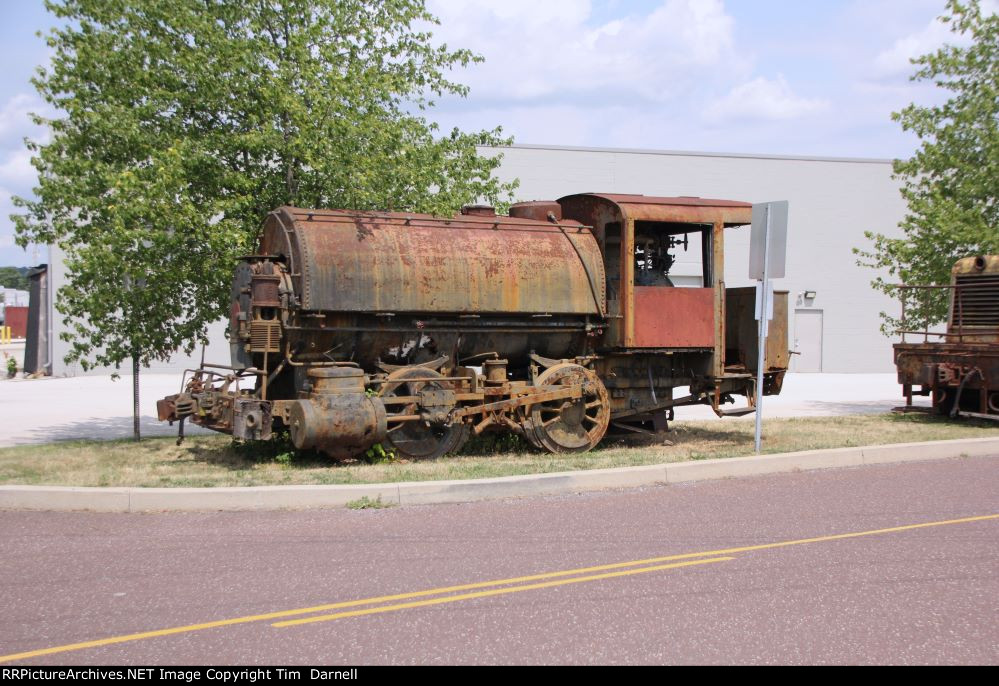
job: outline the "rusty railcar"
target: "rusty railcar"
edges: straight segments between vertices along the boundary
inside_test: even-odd
[[[952,270],[951,283],[946,286],[901,286],[903,307],[907,299],[914,298],[917,303],[932,290],[945,289],[950,293],[950,305],[945,332],[932,332],[927,325],[920,330],[910,330],[904,309],[902,319],[902,342],[894,345],[894,359],[906,404],[901,410],[914,410],[913,395],[930,396],[933,411],[953,417],[960,415],[999,420],[999,255],[966,257],[956,262]],[[908,342],[905,336],[922,336],[922,342]]]
[[[469,207],[449,219],[409,213],[280,208],[266,217],[257,253],[240,260],[233,283],[230,317],[231,364],[191,369],[182,392],[159,401],[160,420],[188,421],[245,439],[267,439],[275,428],[287,427],[297,448],[317,448],[335,456],[350,456],[380,442],[409,458],[432,458],[457,449],[470,435],[499,430],[515,431],[536,447],[553,452],[586,451],[598,443],[610,427],[636,431],[664,430],[676,406],[707,404],[721,415],[752,412],[757,351],[752,289],[726,289],[723,276],[724,232],[751,223],[751,204],[732,201],[582,193],[551,202],[516,203],[504,217],[487,207]],[[765,394],[778,393],[787,367],[787,293],[778,293],[763,383]],[[698,252],[701,272],[695,287],[675,287],[669,274],[680,248]],[[747,398],[744,408],[728,409],[737,394]]]

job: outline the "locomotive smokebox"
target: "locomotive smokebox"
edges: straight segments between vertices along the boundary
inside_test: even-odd
[[[291,438],[297,449],[317,449],[339,458],[352,456],[385,439],[387,431],[386,411],[381,399],[366,396],[364,390],[364,374],[361,369],[350,367],[323,367],[309,370],[308,375],[312,388],[309,399],[301,399],[291,403],[289,414]]]

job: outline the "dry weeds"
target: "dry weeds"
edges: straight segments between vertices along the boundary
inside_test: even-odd
[[[137,443],[129,441],[74,441],[0,449],[0,483],[81,486],[199,487],[299,484],[338,484],[475,478],[638,465],[753,455],[753,421],[676,422],[665,437],[607,437],[595,451],[580,455],[553,455],[531,452],[511,441],[498,442],[509,447],[492,454],[467,454],[424,462],[393,461],[370,464],[359,461],[335,463],[318,454],[292,455],[282,445],[236,445],[226,436],[191,436],[179,448],[171,438],[150,438]],[[881,415],[867,416],[767,420],[764,425],[764,453],[776,453],[826,448],[992,436],[999,436],[999,425],[985,421],[946,421],[936,417]],[[495,446],[480,443],[469,447],[466,453],[494,452]]]

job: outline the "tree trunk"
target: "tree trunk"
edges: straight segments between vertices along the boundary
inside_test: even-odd
[[[139,441],[141,437],[140,434],[140,409],[139,386],[139,373],[140,369],[138,353],[133,352],[132,359],[133,383],[133,426],[134,440]]]

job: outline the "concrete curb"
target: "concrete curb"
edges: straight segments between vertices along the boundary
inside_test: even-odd
[[[437,504],[544,495],[557,495],[607,489],[635,487],[831,468],[964,457],[999,456],[999,438],[978,438],[836,449],[630,467],[504,477],[488,479],[321,486],[280,486],[213,488],[104,488],[29,486],[0,486],[0,510],[15,510],[122,512],[175,511],[231,511],[336,508],[364,497],[392,504]]]

